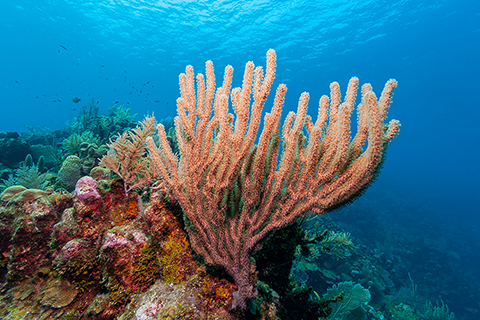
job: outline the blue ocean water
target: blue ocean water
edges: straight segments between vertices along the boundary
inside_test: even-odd
[[[337,80],[344,90],[351,76],[359,76],[361,83],[370,82],[379,95],[387,79],[394,78],[399,81],[389,116],[402,122],[402,132],[389,148],[386,164],[377,181],[359,202],[338,215],[344,220],[357,221],[363,218],[355,215],[355,208],[377,210],[383,225],[374,225],[377,233],[402,232],[416,244],[447,256],[448,274],[434,274],[433,277],[450,277],[452,286],[430,299],[446,301],[459,318],[472,316],[478,305],[465,305],[461,286],[455,287],[460,278],[471,283],[480,283],[477,273],[480,266],[480,193],[479,178],[480,136],[478,126],[480,111],[480,2],[472,0],[416,1],[357,1],[349,0],[287,1],[269,0],[246,1],[135,1],[3,0],[0,4],[0,131],[27,131],[26,125],[60,129],[79,112],[79,106],[71,101],[78,96],[84,103],[94,98],[104,112],[116,101],[131,108],[140,121],[146,114],[154,112],[157,118],[176,115],[175,101],[178,96],[178,75],[189,64],[202,73],[206,60],[211,59],[215,64],[217,79],[221,79],[223,68],[229,63],[235,68],[234,79],[240,85],[245,62],[251,60],[258,65],[265,65],[265,52],[274,47],[278,56],[276,84],[285,82],[288,87],[285,111],[295,110],[300,93],[307,90],[311,96],[310,114],[315,115],[317,102],[321,95],[329,93],[329,83]],[[411,266],[427,264],[415,274],[428,273],[429,261],[411,260]],[[480,301],[477,285],[476,300]]]

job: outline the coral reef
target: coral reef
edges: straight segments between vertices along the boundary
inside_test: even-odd
[[[55,192],[49,195],[42,191],[17,186],[6,189],[0,196],[1,204],[1,251],[6,258],[0,267],[3,284],[3,294],[0,298],[0,317],[4,319],[19,317],[26,319],[61,319],[84,316],[99,319],[154,319],[166,317],[173,319],[238,319],[237,315],[229,313],[235,285],[227,279],[211,274],[196,260],[181,222],[165,205],[159,194],[153,194],[149,203],[143,204],[137,194],[132,192],[125,196],[121,180],[110,180],[107,184],[99,183],[89,176],[78,180],[76,192],[72,194]]]
[[[87,106],[83,105],[78,115],[69,126],[68,131],[73,134],[78,135],[70,141],[78,145],[78,141],[85,142],[94,143],[98,145],[107,143],[111,137],[135,126],[136,124],[134,119],[136,114],[130,115],[130,109],[122,105],[115,103],[108,109],[108,114],[104,115],[99,112],[98,101],[92,98]],[[86,142],[85,140],[86,136],[83,135],[87,132],[90,136]]]
[[[208,160],[215,165],[204,176],[213,175],[199,184],[186,184],[177,189],[165,179],[161,180],[151,161],[145,141],[150,140],[150,150],[156,151],[167,171],[173,176],[176,157],[185,156],[186,145],[193,141],[194,106],[187,96],[194,97],[193,70],[188,69],[183,81],[180,120],[160,119],[164,131],[160,144],[155,132],[155,119],[149,116],[137,126],[129,109],[117,103],[110,107],[107,115],[102,115],[95,100],[82,108],[78,116],[66,129],[52,132],[45,128],[29,128],[30,133],[0,133],[1,162],[0,229],[0,319],[306,319],[456,319],[443,300],[449,294],[444,289],[448,280],[435,278],[433,274],[441,274],[447,267],[434,249],[422,246],[410,239],[403,248],[384,247],[386,236],[397,239],[407,234],[377,236],[378,243],[370,238],[375,231],[368,218],[368,234],[362,234],[362,227],[346,232],[343,227],[324,216],[313,227],[306,215],[291,220],[292,224],[266,232],[249,250],[243,271],[251,292],[239,297],[240,285],[232,272],[213,264],[198,248],[198,233],[204,226],[213,231],[207,237],[229,232],[235,220],[207,219],[195,226],[195,216],[179,206],[179,195],[201,187],[218,188],[216,178],[228,171],[221,164],[230,145],[241,143],[241,134],[211,150],[222,158]],[[274,168],[274,156],[262,157],[260,144],[247,153],[245,167],[248,172],[234,179],[234,186],[222,196],[218,196],[213,211],[229,207],[224,216],[230,219],[245,203],[243,185],[248,179],[265,196],[268,192],[269,169],[265,167],[251,177],[257,158]],[[311,135],[318,134],[310,117],[304,117],[305,128],[297,132],[294,165],[286,161],[290,178],[305,164],[307,150],[314,159],[315,147],[307,148]],[[399,263],[399,252],[429,258],[427,277],[421,281],[428,286],[421,295],[406,269],[417,270],[421,267]],[[224,138],[225,127],[235,133],[233,118],[224,108],[210,124],[211,137]],[[344,172],[355,163],[364,149],[351,146],[346,162],[339,161],[338,173]],[[252,208],[256,210],[265,202],[276,203],[268,212],[273,212],[283,205],[279,200],[291,191],[279,187],[276,199],[252,201]],[[396,133],[398,122],[390,128],[386,124],[377,133],[382,135],[383,151]],[[246,119],[239,109],[246,106],[239,94],[241,89],[233,89],[231,93],[239,118]],[[200,205],[194,213],[202,212],[212,205],[207,201],[212,194],[197,194]],[[280,131],[276,129],[275,134],[264,151],[279,151]],[[393,88],[389,87],[380,102],[384,119]],[[187,168],[200,168],[201,158],[198,153],[187,166],[181,166],[177,173]],[[220,250],[234,252],[228,235],[225,241],[216,241]],[[293,117],[289,116],[284,135],[292,137],[295,127]],[[339,84],[332,84],[332,100],[339,105]],[[443,292],[434,304],[425,297],[435,295],[435,290]],[[336,209],[351,200],[342,198],[329,209]],[[366,85],[363,95],[373,104],[373,93],[364,93],[372,88]],[[298,183],[307,183],[313,177],[306,174]],[[352,99],[356,79],[346,94]],[[266,96],[259,98],[257,89],[258,106],[263,105]],[[351,227],[363,219],[347,220]],[[238,229],[240,235],[247,234],[247,226]],[[274,216],[268,216],[262,225],[267,225]],[[217,107],[228,102],[222,96]],[[306,95],[300,101],[306,110]],[[465,300],[473,297],[465,290]],[[207,82],[213,95],[214,84]],[[279,114],[277,109],[266,121]],[[325,136],[329,126],[323,122]],[[367,142],[359,138],[359,145]],[[244,309],[231,309],[237,305]],[[363,189],[354,194],[355,199]]]
[[[17,185],[5,189],[0,195],[0,279],[3,283],[0,298],[0,319],[48,319],[87,318],[96,319],[319,319],[323,318],[352,319],[418,319],[455,319],[446,305],[422,301],[416,295],[414,284],[395,283],[391,279],[395,265],[385,259],[384,254],[377,249],[371,251],[329,218],[316,219],[315,223],[304,219],[267,237],[253,258],[257,271],[252,274],[251,281],[256,282],[257,296],[249,301],[244,312],[230,310],[234,299],[233,294],[237,287],[229,275],[219,268],[205,266],[203,260],[192,251],[190,240],[185,231],[183,214],[168,190],[157,186],[157,190],[140,198],[134,190],[125,195],[124,182],[117,177],[111,177],[108,169],[97,167],[91,170],[91,174],[75,181],[76,192],[31,189]],[[372,299],[357,299],[362,291]],[[314,282],[318,293],[310,287]]]
[[[2,208],[0,212],[0,219],[2,222],[2,239],[0,250],[8,260],[7,270],[5,275],[0,275],[0,279],[5,277],[9,287],[18,283],[38,269],[48,264],[50,249],[48,245],[50,238],[51,231],[57,217],[57,213],[44,191],[35,189],[24,189],[16,187],[10,187],[2,193],[1,198],[9,201]]]

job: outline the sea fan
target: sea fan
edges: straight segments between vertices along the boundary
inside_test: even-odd
[[[349,281],[339,283],[331,288],[323,295],[323,299],[332,301],[329,305],[332,309],[332,314],[326,319],[344,319],[352,311],[369,302],[371,298],[369,290],[362,287],[363,286]]]

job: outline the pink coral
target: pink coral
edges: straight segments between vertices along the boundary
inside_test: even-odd
[[[84,176],[77,181],[75,188],[75,194],[77,198],[81,201],[84,201],[88,199],[96,199],[100,198],[100,195],[98,191],[98,183],[92,177],[88,176]]]

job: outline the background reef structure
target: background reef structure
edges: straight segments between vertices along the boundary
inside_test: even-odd
[[[361,102],[358,106],[358,126],[355,138],[351,137],[350,121],[358,89],[358,78],[351,78],[343,104],[338,83],[332,83],[330,97],[322,96],[319,102],[318,116],[315,124],[307,114],[309,93],[301,93],[297,113],[291,112],[286,116],[282,131],[280,127],[282,109],[287,88],[283,83],[278,86],[271,111],[265,114],[263,128],[256,144],[264,105],[275,77],[276,59],[275,51],[271,49],[267,52],[266,71],[250,62],[246,64],[242,87],[231,89],[233,67],[226,66],[222,87],[216,88],[212,61],[206,62],[206,75],[196,74],[196,91],[193,67],[187,66],[186,73],[179,76],[181,96],[177,101],[178,115],[174,121],[180,154],[173,154],[162,123],[158,125],[158,147],[152,137],[146,138],[152,162],[164,182],[163,187],[172,193],[183,209],[186,220],[186,226],[193,249],[204,258],[207,264],[223,266],[234,280],[237,286],[232,307],[245,309],[247,300],[256,296],[254,273],[255,268],[250,256],[259,248],[266,235],[291,223],[309,211],[319,214],[324,214],[350,202],[361,194],[375,178],[385,158],[386,148],[399,131],[400,123],[396,120],[385,123],[397,81],[388,80],[379,100],[368,83],[361,87]],[[235,115],[229,113],[229,99]]]

